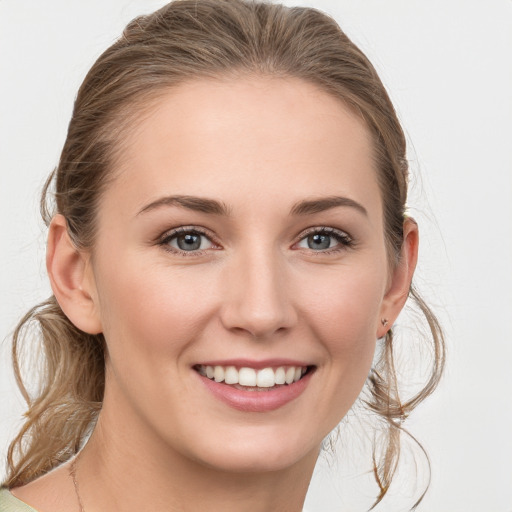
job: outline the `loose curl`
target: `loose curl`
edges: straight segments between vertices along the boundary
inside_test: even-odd
[[[46,183],[41,200],[41,212],[47,226],[55,212],[66,217],[69,235],[78,249],[88,249],[94,245],[98,201],[109,182],[127,132],[149,104],[170,88],[187,81],[209,77],[253,75],[297,78],[314,84],[346,104],[363,119],[372,136],[375,160],[384,208],[384,228],[390,266],[398,265],[403,238],[403,226],[408,184],[408,168],[405,137],[390,99],[374,68],[366,57],[348,38],[332,18],[315,9],[284,6],[249,0],[175,0],[152,14],[136,18],[128,25],[119,39],[98,58],[80,87],[59,164]],[[28,312],[15,329],[12,352],[16,379],[28,406],[25,424],[9,448],[7,486],[14,487],[27,483],[69,459],[76,453],[93,427],[100,411],[104,389],[105,341],[102,335],[91,335],[78,330],[66,317],[53,296]],[[442,374],[445,350],[442,332],[435,316],[412,288],[410,296],[427,320],[431,335],[429,339],[434,355],[426,384],[418,393],[405,401],[401,400],[396,376],[392,330],[387,334],[379,357],[368,379],[368,407],[386,421],[387,431],[381,457],[374,449],[374,475],[379,487],[376,505],[386,495],[397,468],[400,452],[399,439],[403,421],[417,405],[433,392]],[[31,396],[24,385],[20,369],[23,344],[34,328],[43,348],[44,366],[37,391]]]

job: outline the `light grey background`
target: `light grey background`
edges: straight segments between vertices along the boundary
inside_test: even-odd
[[[410,212],[419,220],[422,237],[420,265],[417,282],[443,321],[448,341],[449,357],[446,376],[436,395],[428,400],[412,417],[408,426],[424,443],[432,459],[433,481],[419,512],[512,512],[512,250],[512,0],[316,0],[289,4],[312,5],[333,15],[349,35],[364,50],[376,66],[393,99],[411,143],[409,155],[413,176]],[[23,402],[16,391],[8,360],[9,343],[7,337],[18,319],[29,307],[50,293],[44,269],[45,234],[38,216],[38,196],[45,177],[57,162],[77,87],[95,58],[119,35],[124,25],[135,15],[151,11],[166,2],[153,0],[0,0],[0,339],[7,338],[0,345],[0,460],[20,423]],[[335,512],[342,503],[349,512],[368,509],[373,488],[366,483],[367,475],[355,477],[345,470],[330,470],[322,463],[314,480],[307,505],[311,512]],[[403,509],[404,491],[395,485],[391,497],[375,510],[396,512]],[[404,473],[412,479],[413,462]]]

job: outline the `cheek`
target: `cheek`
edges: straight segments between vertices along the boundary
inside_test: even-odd
[[[332,420],[335,425],[348,411],[359,394],[366,380],[373,361],[376,343],[377,327],[380,321],[379,314],[385,288],[385,274],[379,265],[374,263],[342,269],[338,268],[333,274],[332,279],[321,279],[318,275],[315,283],[328,283],[320,289],[316,288],[316,293],[307,293],[308,301],[304,300],[304,315],[308,318],[307,325],[313,330],[313,336],[322,346],[326,362],[325,369],[328,375],[322,395],[326,397],[332,397]]]
[[[367,339],[375,342],[380,309],[382,303],[385,285],[382,271],[378,267],[369,265],[358,268],[337,269],[329,276],[325,276],[321,279],[317,276],[310,276],[310,282],[305,284],[302,291],[303,312],[310,319],[309,323],[313,328],[318,339],[323,340],[329,345],[328,349],[332,356],[342,355],[347,350],[359,351],[363,348]],[[306,288],[315,291],[304,294]]]
[[[146,266],[141,265],[136,261],[127,260],[123,262],[118,260],[115,268],[107,268],[103,276],[98,276],[102,286],[99,292],[104,332],[110,352],[115,349],[115,345],[122,345],[122,352],[133,350],[144,353],[146,357],[157,359],[167,352],[174,354],[186,346],[189,340],[194,339],[194,333],[199,333],[213,308],[208,294],[200,293],[210,285],[204,272],[191,272],[157,264]]]
[[[365,383],[373,361],[376,344],[376,324],[379,320],[379,314],[383,291],[382,275],[376,272],[372,275],[367,269],[363,276],[352,271],[331,285],[327,290],[312,297],[305,310],[316,342],[321,344],[324,354],[325,365],[322,369],[326,377],[322,382],[322,395],[330,430],[347,414],[358,397]]]

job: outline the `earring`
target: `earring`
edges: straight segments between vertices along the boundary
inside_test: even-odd
[[[388,319],[384,318],[382,319],[381,320],[381,324],[385,327],[387,326],[389,322],[388,323]]]

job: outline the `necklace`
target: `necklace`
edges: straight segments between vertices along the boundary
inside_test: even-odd
[[[76,467],[78,459],[77,455],[74,460],[71,463],[69,469],[69,473],[72,479],[73,484],[78,503],[79,507],[79,512],[85,512],[85,511],[81,498],[79,491],[79,487],[77,479],[76,471]],[[304,509],[303,512],[307,512]]]
[[[79,512],[85,512],[79,491],[79,488],[76,473],[76,464],[78,460],[78,455],[72,462],[69,469],[69,472],[73,482],[75,492],[78,502],[79,508]]]

